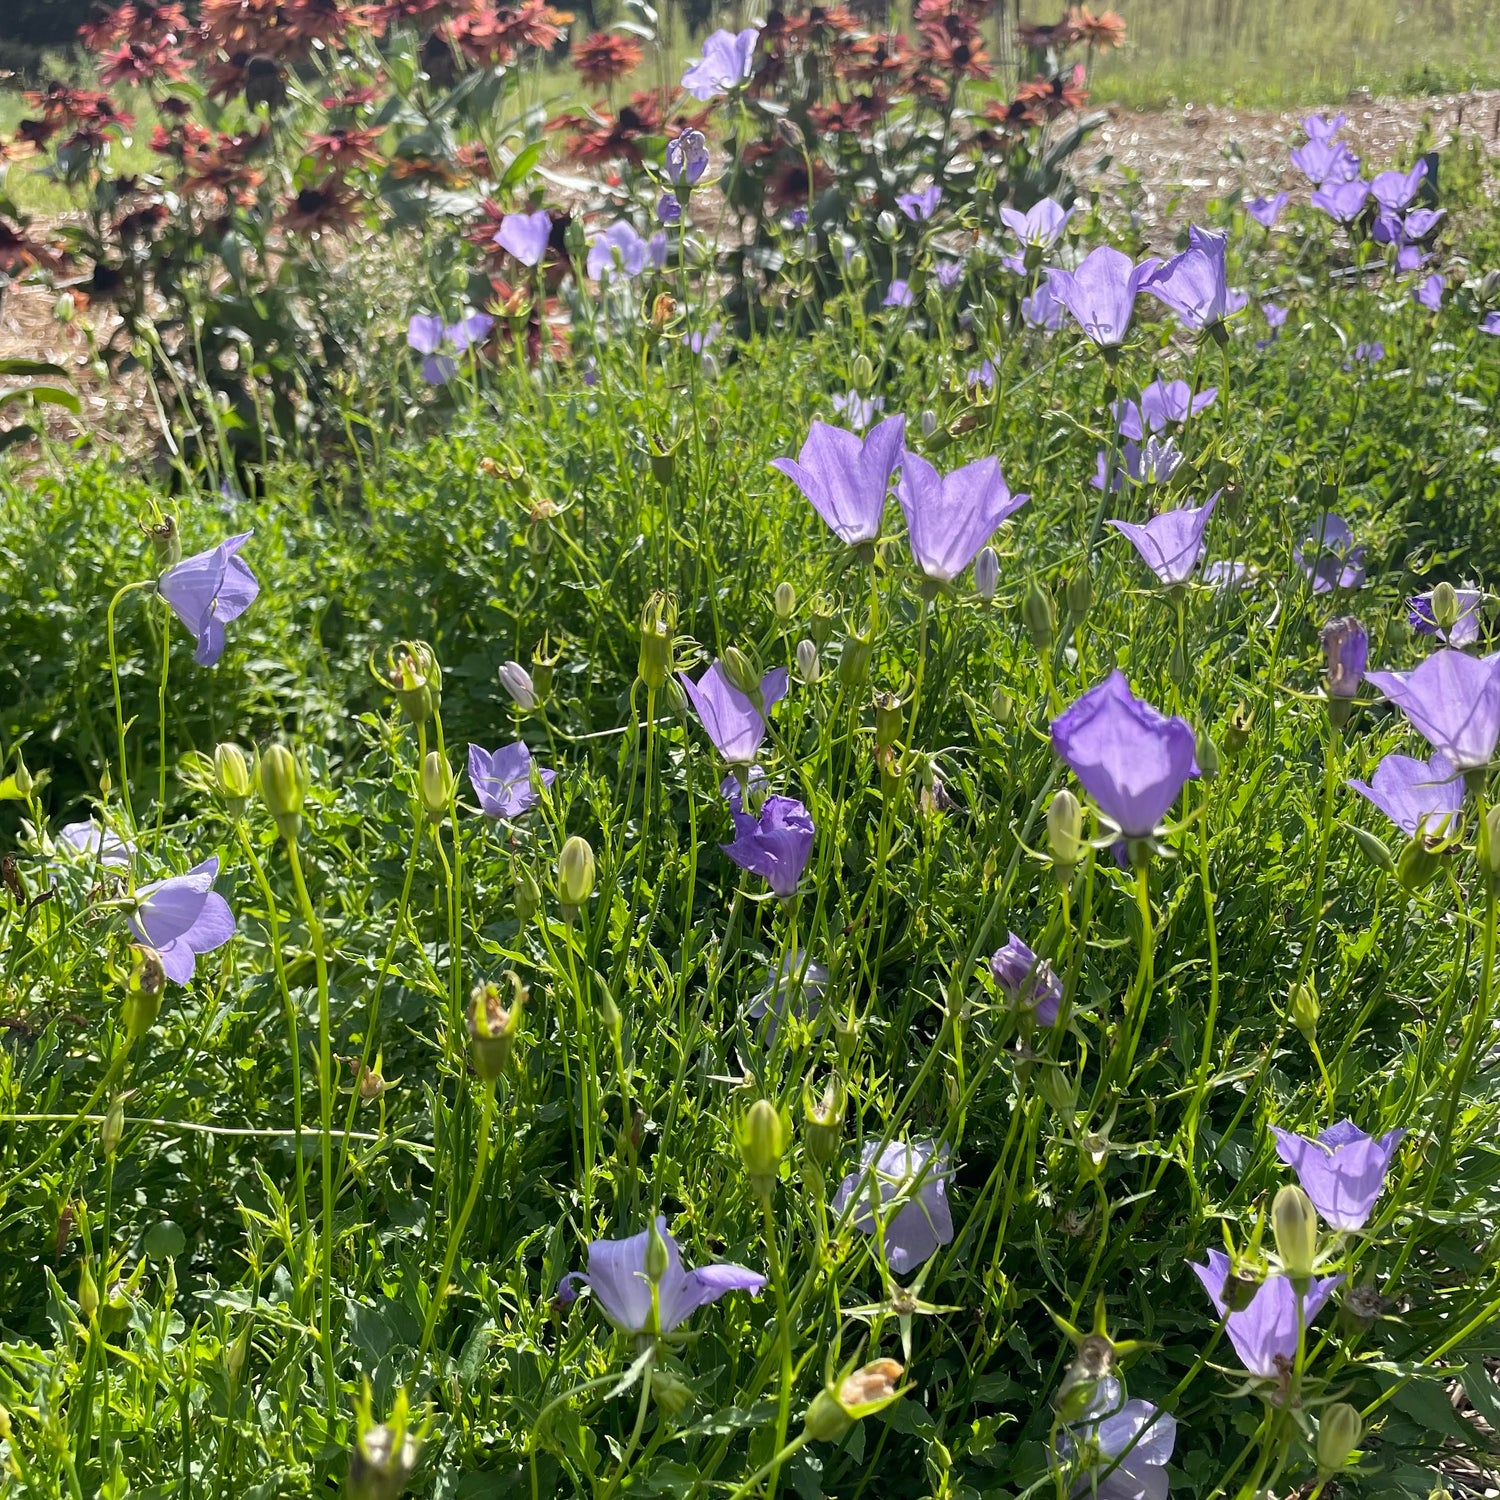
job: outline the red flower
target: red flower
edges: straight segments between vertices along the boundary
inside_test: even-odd
[[[23,230],[18,230],[0,218],[0,274],[12,277],[29,266],[37,266],[47,269],[59,269],[62,259],[48,247],[30,239]]]
[[[174,82],[186,77],[189,65],[177,49],[175,39],[169,38],[160,42],[147,44],[128,43],[107,58],[100,72],[101,81],[107,84],[122,82],[137,86],[145,86],[156,81]]]
[[[16,132],[16,142],[31,145],[40,151],[58,131],[61,125],[60,120],[44,118],[26,119],[19,122]]]
[[[381,97],[381,88],[376,84],[369,84],[348,89],[340,93],[324,98],[321,102],[324,110],[335,111],[344,109],[357,110],[374,104]]]
[[[808,118],[818,131],[831,134],[863,132],[881,118],[891,107],[891,101],[882,95],[857,94],[846,100],[827,105],[815,105],[808,108]]]
[[[133,0],[98,19],[84,23],[79,29],[79,36],[86,46],[95,51],[102,51],[120,44],[151,45],[174,33],[179,35],[189,28],[183,7],[178,0]]]
[[[886,35],[866,37],[837,43],[831,48],[836,71],[843,77],[857,81],[889,85],[897,82],[910,64],[912,51],[904,35],[892,33]]]
[[[1070,7],[1066,20],[1072,39],[1090,46],[1105,49],[1119,48],[1126,38],[1126,24],[1123,18],[1110,9],[1095,17],[1085,5]]]
[[[585,81],[593,85],[606,84],[634,70],[643,60],[643,50],[639,42],[631,38],[596,31],[586,38],[572,53],[573,67]]]
[[[550,49],[562,39],[564,27],[572,22],[573,14],[554,9],[543,0],[525,0],[517,8],[503,7],[496,13],[498,28],[503,38],[514,45],[526,45],[545,50]]]
[[[346,183],[332,173],[319,184],[304,187],[285,202],[280,221],[287,232],[314,235],[324,232],[343,232],[359,222],[357,205]]]
[[[310,136],[307,143],[309,151],[325,166],[340,169],[358,165],[374,165],[380,162],[380,155],[374,148],[382,133],[379,129],[336,126],[330,126],[326,131]]]

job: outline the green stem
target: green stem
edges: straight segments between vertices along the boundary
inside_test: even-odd
[[[771,1278],[777,1305],[778,1339],[781,1361],[781,1368],[775,1434],[775,1447],[778,1456],[772,1460],[767,1496],[769,1500],[774,1500],[778,1485],[782,1451],[785,1446],[790,1414],[790,1405],[794,1373],[789,1312],[784,1268],[778,1243],[771,1194],[768,1190],[761,1194],[761,1205]]]
[[[129,831],[134,832],[136,826],[131,802],[125,744],[126,728],[123,710],[115,632],[115,614],[120,601],[129,593],[140,588],[155,587],[155,580],[140,580],[124,586],[113,596],[107,610],[106,624],[117,734],[117,755],[122,799]]]

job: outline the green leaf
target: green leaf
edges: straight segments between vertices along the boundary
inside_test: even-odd
[[[544,142],[538,140],[520,150],[512,160],[501,179],[500,185],[504,190],[518,186],[531,172],[541,157],[544,147]]]

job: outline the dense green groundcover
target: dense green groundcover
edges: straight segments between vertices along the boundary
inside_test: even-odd
[[[1366,1457],[1341,1488],[1422,1496],[1488,1462],[1500,1400],[1486,1360],[1500,1351],[1500,1191],[1489,906],[1467,832],[1430,881],[1408,890],[1373,857],[1400,837],[1343,783],[1416,737],[1368,687],[1343,736],[1330,729],[1318,634],[1329,615],[1356,611],[1371,632],[1371,666],[1411,666],[1432,648],[1407,628],[1404,596],[1441,580],[1487,582],[1500,564],[1500,340],[1480,336],[1465,292],[1434,317],[1385,280],[1329,283],[1321,266],[1279,271],[1290,320],[1265,349],[1260,321],[1200,350],[1154,319],[1135,333],[1112,378],[1129,395],[1157,373],[1221,387],[1185,437],[1184,501],[1222,488],[1207,557],[1253,565],[1247,588],[1166,595],[1099,515],[1089,478],[1108,433],[1104,365],[1069,333],[1015,335],[993,350],[994,390],[964,381],[981,356],[945,315],[923,336],[844,304],[814,337],[759,339],[707,366],[675,335],[644,347],[639,325],[600,347],[596,373],[471,372],[372,447],[289,460],[254,478],[248,497],[56,447],[12,460],[0,488],[0,752],[33,786],[0,806],[15,871],[1,911],[0,1399],[17,1493],[240,1497],[333,1492],[363,1421],[387,1417],[404,1388],[424,1441],[415,1494],[742,1495],[825,1380],[852,1359],[898,1358],[911,1382],[899,1402],[784,1464],[780,1493],[892,1499],[1052,1492],[1053,1397],[1100,1305],[1113,1339],[1144,1341],[1123,1366],[1129,1390],[1176,1415],[1172,1491],[1200,1498],[1315,1482],[1318,1416],[1335,1399],[1367,1413]],[[102,804],[123,820],[106,610],[118,588],[154,575],[141,518],[177,511],[189,554],[242,530],[262,592],[207,670],[147,591],[119,600],[115,641],[140,881],[216,856],[239,930],[130,1042],[132,965],[117,873],[53,853],[49,836]],[[1313,1331],[1291,1401],[1252,1391],[1188,1262],[1226,1244],[1272,1254],[1273,1124],[1311,1135],[1347,1114],[1365,1131],[1408,1131],[1367,1234],[1324,1243],[1346,1282]],[[874,556],[848,553],[769,463],[853,384],[908,415],[908,443],[945,469],[992,452],[1029,503],[1002,529],[999,592],[983,601],[966,575],[925,605],[894,502]],[[1189,784],[1150,871],[1148,964],[1133,876],[1101,847],[1067,881],[1045,858],[1047,800],[1070,781],[1048,744],[1048,720],[1118,664],[1140,696],[1192,722],[1210,775]],[[642,612],[655,589],[675,597],[677,664],[693,671],[732,645],[793,677],[759,761],[818,827],[800,896],[780,904],[718,851],[732,833],[716,754],[676,694],[637,681]],[[706,1307],[644,1367],[594,1303],[553,1300],[592,1239],[639,1233],[659,1208],[690,1264],[738,1261],[777,1283]],[[943,1138],[956,1231],[908,1296],[883,1280],[876,1244],[826,1207],[866,1140]],[[421,754],[521,736],[558,777],[541,806],[509,825],[480,818],[468,782],[429,820],[417,781]],[[286,739],[309,771],[297,867],[259,800],[235,820],[202,758],[223,740],[253,751]],[[986,963],[1012,929],[1049,958],[1069,989],[1069,1020],[1054,1033],[1022,1027]],[[530,991],[514,1050],[489,1105],[464,1033],[471,988],[511,970]],[[1362,590],[1314,596],[1292,549],[1323,509],[1344,515],[1368,550]],[[830,969],[821,1016],[768,1033],[746,1010],[792,944]],[[440,717],[414,729],[368,666],[420,638],[443,665]],[[769,1188],[747,1175],[736,1131],[758,1098],[787,1110],[786,1151]],[[570,924],[554,869],[569,834],[592,844],[597,887]],[[825,1178],[803,1104],[837,1076],[849,1098]],[[516,710],[496,669],[556,660],[541,707]],[[1146,1025],[1127,1077],[1100,1073],[1126,1008]],[[1321,1004],[1315,1032],[1289,1016],[1297,985]],[[1132,487],[1102,513],[1145,517],[1149,500]],[[1050,598],[1057,638],[1037,644],[1039,588]],[[1481,214],[1467,242],[1477,258],[1496,236]],[[649,461],[652,434],[677,442],[670,464]],[[362,1055],[384,1082],[355,1097]],[[395,1494],[355,1468],[353,1494]],[[850,637],[874,631],[866,674]]]

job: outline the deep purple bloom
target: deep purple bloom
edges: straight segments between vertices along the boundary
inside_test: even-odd
[[[1039,958],[1021,938],[1011,931],[1005,945],[992,955],[990,969],[996,981],[1013,1001],[1021,1001],[1031,1006],[1039,1024],[1050,1027],[1055,1023],[1064,994],[1062,985],[1049,962]]]
[[[1347,523],[1336,514],[1325,513],[1316,520],[1307,536],[1294,550],[1294,560],[1311,580],[1315,594],[1328,593],[1336,587],[1353,589],[1361,587],[1365,578],[1363,544],[1357,544]]]
[[[212,889],[220,868],[217,857],[211,857],[187,873],[141,886],[136,893],[138,905],[127,920],[136,939],[158,953],[166,978],[183,985],[193,978],[196,955],[211,952],[229,941],[236,931],[236,921],[225,899]]]
[[[831,396],[830,401],[834,410],[846,418],[850,427],[857,431],[867,428],[876,415],[885,409],[885,398],[880,395],[866,396],[854,391]]]
[[[1368,660],[1368,634],[1361,622],[1352,615],[1329,620],[1323,627],[1320,638],[1325,657],[1328,692],[1331,698],[1354,698],[1364,675]]]
[[[809,222],[809,213],[805,207],[793,208],[786,218],[785,223],[787,227],[795,231],[805,229]]]
[[[134,853],[134,845],[113,831],[104,829],[90,819],[67,824],[59,832],[59,841],[75,853],[86,855],[104,867],[127,868]]]
[[[1051,723],[1053,749],[1072,770],[1099,808],[1127,839],[1149,837],[1165,817],[1187,780],[1198,775],[1193,728],[1182,717],[1167,717],[1132,694],[1124,674],[1118,670],[1077,700]]]
[[[802,803],[794,799],[775,795],[765,798],[756,817],[744,812],[734,815],[735,839],[721,848],[735,864],[765,879],[776,895],[784,899],[794,895],[812,849],[815,833],[813,820]]]
[[[161,575],[157,585],[159,594],[196,640],[195,663],[209,667],[219,661],[226,644],[224,625],[244,613],[259,594],[259,583],[245,562],[237,554],[253,533],[247,532],[229,538],[213,548],[181,560]]]
[[[1339,222],[1347,226],[1360,216],[1368,196],[1368,186],[1360,178],[1351,180],[1327,183],[1311,195],[1311,205],[1322,209]]]
[[[631,279],[639,275],[655,260],[652,247],[627,220],[619,220],[592,240],[586,261],[586,274],[595,281],[602,280],[606,273],[617,273]]]
[[[679,1246],[667,1230],[665,1217],[658,1216],[655,1224],[667,1250],[667,1266],[657,1286],[656,1310],[659,1321],[653,1327],[652,1284],[646,1270],[649,1230],[625,1239],[593,1241],[588,1247],[588,1271],[567,1273],[559,1282],[558,1299],[566,1305],[577,1299],[576,1282],[588,1285],[610,1321],[624,1334],[671,1333],[697,1310],[733,1290],[745,1290],[757,1295],[765,1285],[766,1277],[733,1263],[715,1263],[689,1271],[683,1269]]]
[[[1413,630],[1420,634],[1436,636],[1450,646],[1460,647],[1473,644],[1480,635],[1480,612],[1485,596],[1481,590],[1457,588],[1454,592],[1458,607],[1457,619],[1445,630],[1439,625],[1434,612],[1431,591],[1408,599],[1408,620]]]
[[[532,213],[510,213],[505,216],[493,242],[509,253],[520,263],[529,267],[535,267],[540,263],[549,245],[552,229],[551,215],[544,209]]]
[[[946,1186],[950,1175],[947,1145],[937,1149],[933,1141],[914,1141],[909,1146],[895,1141],[880,1152],[878,1141],[867,1141],[861,1155],[861,1169],[844,1178],[829,1207],[836,1216],[841,1216],[853,1197],[859,1204],[852,1225],[867,1235],[875,1234],[878,1224],[872,1210],[869,1180],[872,1170],[882,1205],[908,1193],[919,1176],[923,1179],[916,1193],[886,1225],[884,1239],[887,1263],[898,1276],[916,1269],[955,1236]]]
[[[484,816],[494,819],[513,819],[536,804],[538,797],[531,783],[531,756],[528,746],[521,740],[491,752],[472,742],[468,748],[468,768],[471,784]],[[551,787],[556,774],[554,770],[538,767],[538,776],[542,786]]]
[[[1301,123],[1304,131],[1310,141],[1327,142],[1343,127],[1347,120],[1347,115],[1340,113],[1331,120],[1317,114],[1305,117]]]
[[[1370,192],[1381,208],[1393,213],[1398,213],[1409,206],[1426,176],[1427,166],[1425,160],[1420,160],[1410,172],[1386,171],[1375,175],[1370,184]]]
[[[898,278],[892,280],[885,295],[882,305],[888,307],[910,307],[914,301],[914,296],[907,281],[903,279]]]
[[[962,278],[964,267],[962,262],[946,259],[938,260],[934,273],[936,281],[943,290],[951,290]]]
[[[1425,278],[1414,290],[1412,294],[1414,300],[1421,306],[1434,313],[1441,309],[1446,283],[1442,274],[1434,272]]]
[[[1348,182],[1358,178],[1360,162],[1345,144],[1324,139],[1311,141],[1290,153],[1291,162],[1317,187]]]
[[[701,56],[690,64],[683,74],[681,87],[701,102],[729,92],[747,82],[753,71],[753,59],[758,33],[756,28],[750,27],[737,34],[723,29],[717,30],[706,39]]]
[[[940,582],[950,582],[964,570],[1004,520],[1030,499],[1028,494],[1011,495],[996,458],[989,456],[943,475],[919,455],[905,453],[897,494],[907,521],[912,555],[925,575]]]
[[[932,217],[940,203],[942,195],[940,185],[933,184],[919,192],[914,191],[897,195],[895,200],[898,207],[909,220],[920,223]]]
[[[665,155],[665,166],[669,180],[675,184],[696,185],[703,176],[710,159],[707,138],[698,129],[687,129],[668,143]]]
[[[680,680],[708,735],[725,760],[731,763],[751,763],[764,738],[766,727],[763,715],[784,697],[788,689],[789,674],[786,668],[776,668],[766,673],[761,682],[759,705],[730,682],[720,662],[715,661],[702,675],[696,684],[684,673],[679,674]]]
[[[1347,784],[1362,795],[1411,838],[1420,834],[1441,835],[1461,809],[1464,793],[1463,781],[1439,752],[1428,761],[1393,753],[1382,758],[1368,783],[1352,778]]]
[[[1287,192],[1278,192],[1273,195],[1254,198],[1247,201],[1245,207],[1248,214],[1265,228],[1269,229],[1274,226],[1289,199]]]
[[[1192,576],[1202,558],[1206,528],[1219,496],[1217,491],[1202,507],[1186,507],[1162,512],[1143,525],[1111,518],[1107,523],[1125,536],[1163,584],[1173,586],[1185,584]]]
[[[1488,335],[1500,335],[1500,311],[1493,311],[1485,315],[1478,326],[1478,331]]]
[[[851,546],[877,538],[892,475],[902,459],[905,417],[898,414],[877,424],[862,441],[855,433],[814,420],[797,460],[785,458],[772,459],[772,466],[792,479],[818,513],[845,544]]]
[[[1066,308],[1089,339],[1098,347],[1115,347],[1123,342],[1131,323],[1136,297],[1144,282],[1155,273],[1161,262],[1152,257],[1135,266],[1127,255],[1109,246],[1099,246],[1089,253],[1074,272],[1057,269],[1048,270],[1048,284],[1052,297]]]
[[[1121,464],[1124,474],[1133,482],[1141,485],[1164,483],[1171,478],[1183,461],[1184,455],[1178,448],[1174,438],[1161,439],[1153,433],[1142,445],[1128,439],[1122,446]]]
[[[1066,308],[1053,296],[1050,281],[1044,280],[1039,282],[1034,292],[1023,299],[1020,305],[1021,318],[1029,326],[1053,333],[1062,327],[1066,314]]]
[[[1246,306],[1246,295],[1227,286],[1227,231],[1212,232],[1189,226],[1189,249],[1175,257],[1142,281],[1141,287],[1176,312],[1183,322],[1196,331],[1209,328]]]
[[[1232,1344],[1246,1369],[1258,1376],[1279,1380],[1290,1368],[1297,1352],[1299,1327],[1298,1309],[1300,1300],[1302,1327],[1310,1328],[1328,1297],[1343,1279],[1342,1275],[1312,1279],[1309,1289],[1299,1296],[1288,1276],[1272,1275],[1258,1288],[1247,1307],[1228,1313],[1224,1326]],[[1207,1266],[1191,1265],[1221,1316],[1228,1311],[1223,1291],[1232,1263],[1223,1251],[1209,1248]]]
[[[1088,1467],[1077,1473],[1070,1493],[1077,1500],[1167,1500],[1169,1489],[1166,1468],[1175,1447],[1176,1421],[1149,1402],[1137,1399],[1122,1402],[1121,1382],[1109,1374],[1099,1378],[1095,1393],[1081,1420],[1063,1427],[1058,1447],[1064,1460],[1080,1454]]]
[[[1500,658],[1482,660],[1450,647],[1435,652],[1411,672],[1380,671],[1368,673],[1368,680],[1405,714],[1408,720],[1459,773],[1488,765],[1500,735]]]
[[[682,219],[682,207],[674,193],[664,191],[659,197],[656,210],[656,217],[659,223],[666,226],[677,225]]]
[[[1377,1139],[1368,1136],[1345,1118],[1313,1140],[1273,1127],[1278,1156],[1295,1170],[1303,1190],[1331,1227],[1349,1233],[1365,1226],[1382,1189],[1393,1154],[1406,1132],[1402,1129],[1393,1129]]]
[[[1074,211],[1073,207],[1065,209],[1051,197],[1042,199],[1024,214],[1012,207],[1004,206],[999,210],[1001,219],[1023,246],[1050,249],[1060,239]]]

